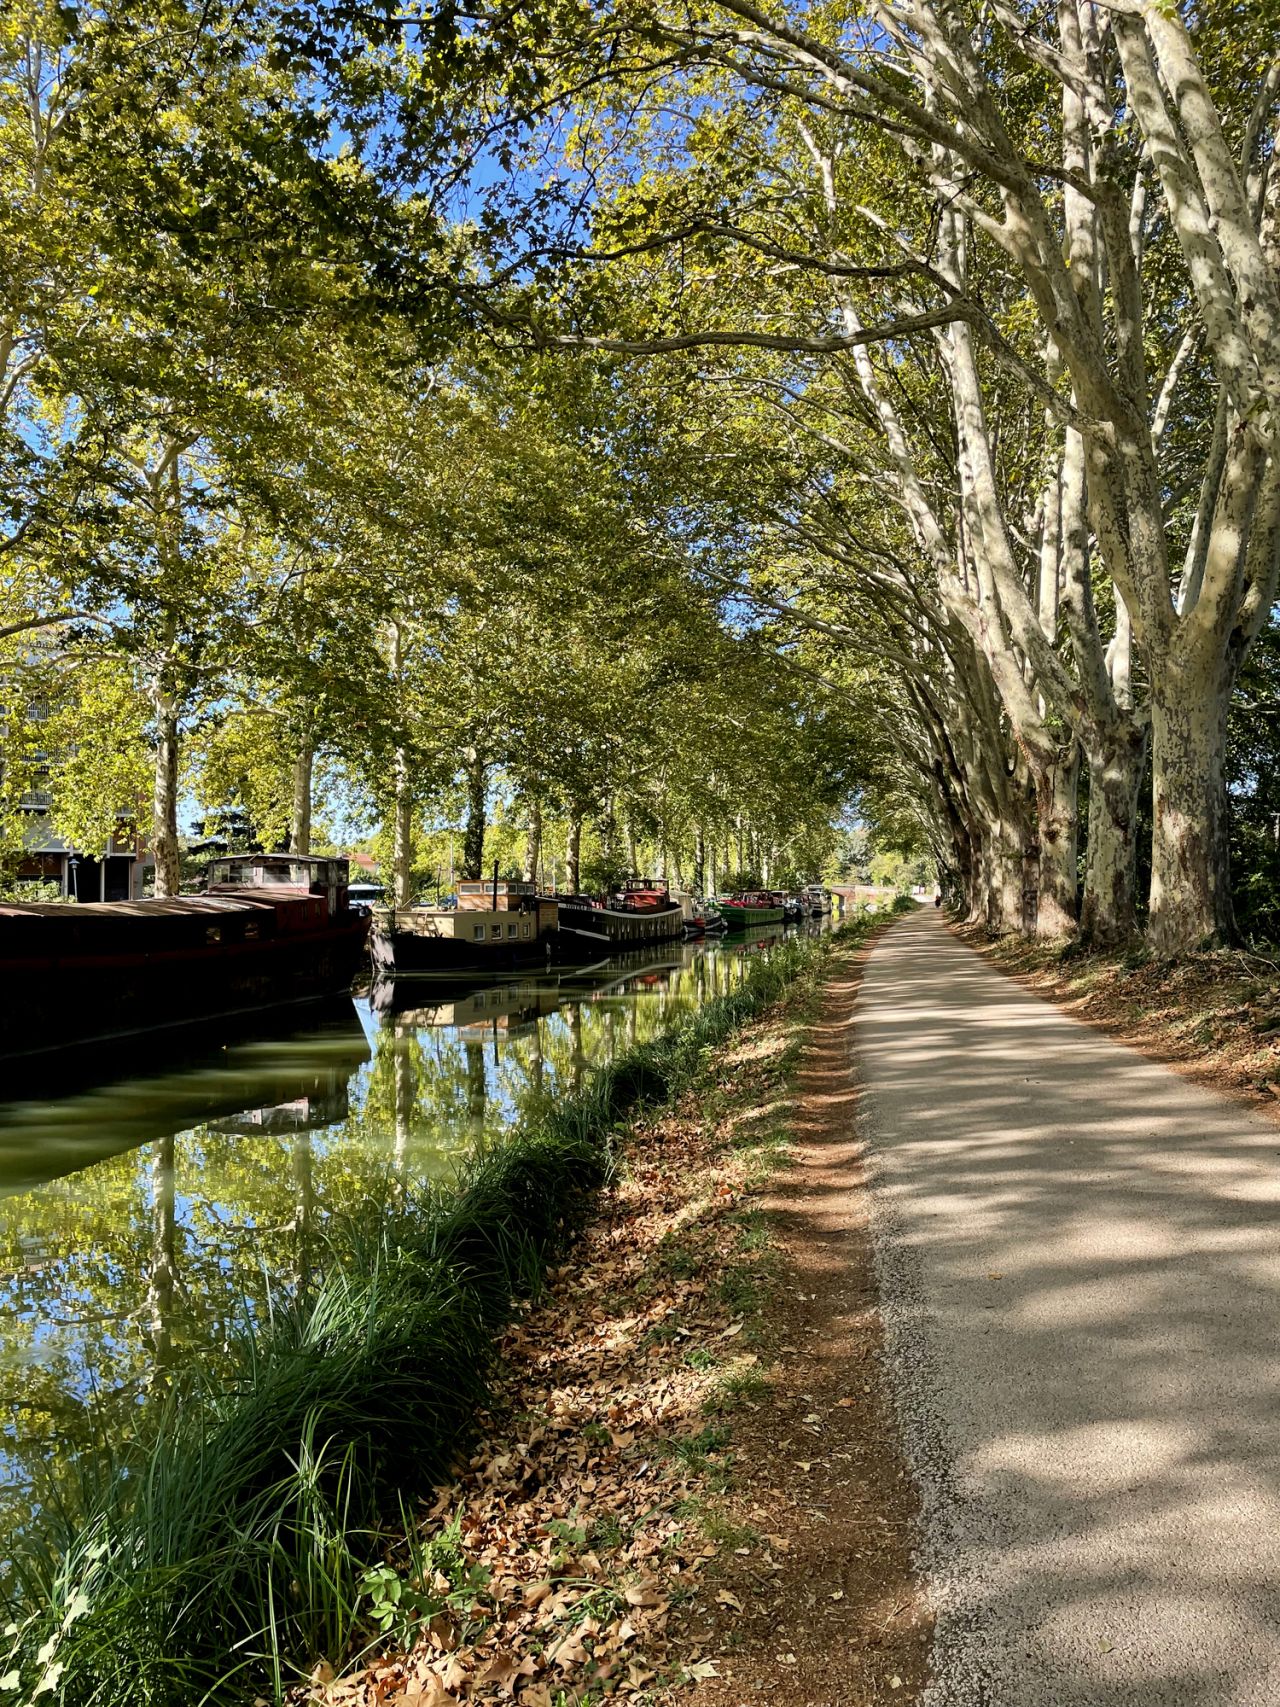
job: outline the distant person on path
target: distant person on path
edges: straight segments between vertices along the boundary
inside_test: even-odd
[[[940,890],[935,892],[934,903],[935,908],[940,908],[942,904],[942,895]]]

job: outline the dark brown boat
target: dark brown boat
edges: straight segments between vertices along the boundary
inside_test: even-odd
[[[629,879],[618,892],[605,899],[577,896],[563,896],[558,899],[558,931],[555,958],[586,958],[647,946],[653,942],[680,938],[683,930],[683,913],[680,903],[672,899],[666,879]]]
[[[287,855],[240,855],[214,861],[207,894],[167,900],[80,904],[20,904],[0,906],[0,1060],[148,1033],[232,1014],[330,995],[348,989],[365,951],[368,917],[350,909],[347,896],[348,861]]]

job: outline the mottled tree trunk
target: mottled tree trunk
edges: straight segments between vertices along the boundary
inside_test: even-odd
[[[312,738],[308,735],[303,737],[294,761],[290,837],[290,852],[300,855],[309,855],[311,848],[312,791],[315,752]]]
[[[1035,934],[1040,940],[1057,940],[1076,934],[1078,825],[1077,807],[1080,758],[1075,742],[1058,763],[1041,771],[1036,778],[1038,846],[1038,889]]]
[[[484,848],[486,824],[487,766],[482,757],[477,755],[467,764],[467,818],[463,848],[463,878],[472,881],[484,878]]]
[[[537,884],[542,852],[542,815],[540,802],[532,798],[529,803],[529,811],[523,872],[524,880]]]
[[[1015,825],[1002,821],[983,841],[983,900],[986,928],[995,936],[1020,934],[1024,928],[1023,869],[1028,840]]]
[[[179,758],[179,727],[175,701],[162,682],[157,680],[153,689],[153,704],[156,738],[151,841],[155,865],[155,896],[165,898],[177,896],[180,888],[180,865],[177,821]]]
[[[569,817],[566,836],[566,850],[565,854],[567,891],[572,895],[580,892],[581,841],[583,824],[583,817],[581,812],[575,809]]]
[[[1229,697],[1218,659],[1200,667],[1168,667],[1152,683],[1153,840],[1148,941],[1157,954],[1170,955],[1233,939],[1234,919],[1229,881],[1227,804],[1223,770]]]
[[[1145,731],[1126,725],[1093,738],[1088,752],[1089,798],[1085,880],[1081,905],[1080,937],[1091,946],[1108,947],[1126,942],[1137,933],[1136,874],[1138,803],[1146,752]]]
[[[696,893],[705,893],[706,869],[706,846],[702,826],[696,827],[693,860],[693,886]]]
[[[396,751],[394,760],[395,790],[393,813],[392,885],[394,907],[407,907],[412,904],[413,830],[413,799],[408,756],[406,750],[402,748]]]

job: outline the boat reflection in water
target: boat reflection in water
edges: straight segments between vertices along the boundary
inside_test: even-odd
[[[73,1084],[51,1097],[52,1074],[44,1063],[38,1082],[30,1078],[13,1087],[21,1093],[0,1104],[0,1198],[81,1169],[101,1159],[205,1122],[216,1126],[234,1116],[268,1122],[277,1106],[315,1110],[311,1125],[327,1125],[346,1119],[351,1079],[371,1056],[368,1038],[353,1000],[342,996],[288,1011],[285,1031],[266,1039],[243,1017],[236,1028],[229,1022],[200,1045],[187,1038],[170,1051],[153,1046],[147,1053],[148,1066],[127,1077],[108,1077],[108,1057],[96,1055],[90,1067],[81,1056]],[[124,1059],[139,1063],[137,1051]]]
[[[450,1178],[475,1147],[494,1142],[546,1098],[580,1086],[593,1066],[660,1033],[678,1016],[736,987],[759,943],[756,932],[728,947],[664,943],[598,964],[475,984],[399,980],[317,1013],[262,1014],[252,1035],[220,1035],[194,1054],[151,1060],[148,1070],[58,1095],[44,1078],[37,1096],[0,1103],[0,1379],[10,1425],[0,1445],[0,1527],[22,1523],[41,1470],[96,1441],[125,1436],[150,1395],[165,1391],[175,1371],[196,1360],[215,1377],[237,1335],[279,1289],[303,1286],[322,1258],[327,1220],[399,1201],[425,1181]]]

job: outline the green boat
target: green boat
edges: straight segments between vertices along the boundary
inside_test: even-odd
[[[759,892],[748,892],[737,896],[720,898],[721,913],[727,932],[746,931],[760,926],[782,923],[784,918],[784,908],[774,903],[771,895]]]

